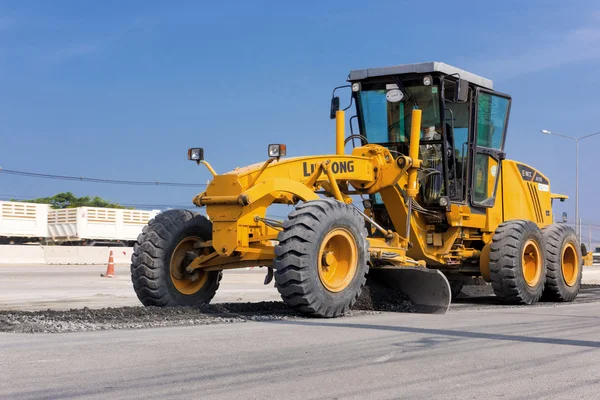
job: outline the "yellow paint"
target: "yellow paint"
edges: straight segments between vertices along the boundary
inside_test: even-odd
[[[269,158],[263,165],[258,173],[249,184],[249,186],[251,186],[257,181],[260,176],[264,171],[275,159],[276,158]]]
[[[542,268],[543,256],[541,253],[539,245],[533,240],[528,240],[524,246],[522,256],[522,271],[525,281],[529,287],[533,287],[537,285],[542,278]]]
[[[516,161],[504,160],[500,163],[490,157],[479,162],[474,176],[478,200],[490,199],[495,194],[495,201],[485,201],[486,207],[473,207],[468,204],[450,204],[445,214],[449,227],[446,231],[440,231],[420,213],[415,211],[410,219],[410,238],[403,237],[408,214],[405,196],[420,201],[417,173],[422,161],[418,158],[421,130],[421,110],[413,110],[409,151],[409,155],[400,155],[378,145],[370,144],[354,148],[351,154],[344,154],[344,112],[336,112],[336,154],[272,159],[244,167],[214,177],[205,191],[194,198],[194,204],[206,207],[206,212],[213,224],[213,254],[194,260],[193,269],[211,270],[235,268],[251,265],[272,265],[274,254],[272,241],[280,230],[267,226],[264,222],[268,208],[273,204],[296,204],[321,198],[314,192],[325,191],[331,197],[347,203],[352,201],[351,194],[379,194],[385,205],[391,221],[398,232],[391,231],[386,237],[369,237],[369,253],[373,259],[384,259],[394,267],[408,266],[451,267],[458,269],[463,261],[480,259],[480,273],[485,280],[490,281],[489,262],[490,245],[495,229],[504,221],[515,219],[532,220],[542,227],[552,223],[551,200],[563,197],[549,193],[549,185],[538,185],[535,177],[546,180],[542,174],[527,166],[535,174],[530,181],[523,180]],[[340,265],[339,271],[349,271],[353,252],[347,249],[349,241],[343,232],[338,232],[326,241],[334,250],[320,249],[319,265],[320,277],[329,290],[337,290],[347,284],[345,272],[333,273],[332,265]],[[524,265],[524,277],[530,285],[544,278],[539,275],[540,253],[534,242],[523,255]],[[427,244],[428,235],[434,240]],[[336,255],[341,252],[343,261]]]
[[[407,191],[407,195],[413,199],[418,194],[417,179],[417,169],[420,165],[419,158],[419,147],[421,128],[421,118],[422,110],[413,110],[412,115],[412,121],[410,138],[409,155],[414,168],[409,169]]]
[[[353,279],[356,273],[358,262],[358,253],[355,240],[352,235],[348,230],[341,228],[336,228],[328,233],[323,240],[319,250],[317,263],[319,278],[324,286],[328,291],[336,293],[345,289]]]
[[[201,270],[195,271],[192,275],[186,272],[182,265],[186,252],[194,250],[194,245],[203,241],[200,238],[192,236],[183,239],[176,247],[172,254],[170,262],[170,274],[172,283],[176,290],[185,295],[191,295],[197,293],[204,285],[207,281],[208,277],[208,273]]]
[[[572,243],[568,243],[563,249],[561,253],[561,269],[562,275],[564,280],[567,285],[572,287],[576,284],[579,272],[580,264],[581,264],[578,255],[578,253]]]
[[[489,264],[490,258],[489,260],[490,252],[490,245],[488,242],[483,248],[481,252],[480,259],[480,271],[482,276],[485,281],[490,282],[491,282],[491,278]]]
[[[345,126],[345,112],[341,110],[336,111],[336,155],[344,155]]]
[[[339,201],[344,202],[344,198],[343,198],[336,180],[331,168],[327,165],[326,165],[322,168],[324,168],[326,173],[329,180],[330,187],[332,188],[332,193],[335,199]]]
[[[217,174],[213,168],[207,161],[203,160],[199,162],[204,165],[206,165],[205,166],[213,176],[213,177],[217,175]]]
[[[524,164],[509,160],[504,160],[502,164],[502,177],[504,189],[504,220],[524,219],[534,221],[540,228],[552,224],[552,208],[549,182],[547,188],[539,184],[533,180],[529,181],[523,179],[517,165],[520,164],[530,168],[535,172],[534,177],[538,176],[547,180],[547,178],[538,171]]]

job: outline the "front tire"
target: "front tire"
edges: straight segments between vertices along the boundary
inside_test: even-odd
[[[547,268],[545,286],[544,299],[561,302],[569,302],[574,300],[578,294],[581,286],[583,258],[574,229],[562,224],[554,224],[546,227],[542,230],[546,244],[546,253],[545,253]]]
[[[541,231],[536,224],[531,221],[521,220],[512,220],[500,224],[494,233],[490,247],[489,264],[492,287],[498,299],[507,304],[533,304],[540,300],[543,293],[546,273],[545,250],[545,242]]]
[[[199,254],[196,244],[211,240],[212,234],[212,224],[204,216],[185,210],[169,210],[159,214],[150,221],[139,236],[132,255],[131,276],[134,289],[138,298],[144,306],[191,306],[209,303],[216,293],[222,276],[222,271],[198,271],[192,274],[186,272],[185,268],[195,258],[194,253]]]
[[[319,317],[336,317],[342,315],[355,304],[365,284],[368,270],[368,248],[367,233],[362,216],[351,206],[332,199],[311,201],[297,206],[283,225],[284,229],[278,236],[279,243],[275,248],[276,257],[274,263],[276,287],[285,303],[292,308],[304,314]]]

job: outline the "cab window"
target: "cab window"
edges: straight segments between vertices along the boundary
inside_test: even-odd
[[[477,131],[477,146],[491,148],[499,150],[503,148],[503,136],[508,109],[509,101],[507,98],[501,97],[487,93],[480,93],[478,100]]]
[[[504,133],[509,110],[510,99],[485,92],[480,91],[478,95],[477,110],[477,143],[476,141],[477,150],[474,161],[473,192],[473,198],[474,204],[487,207],[492,207],[495,202],[495,195],[497,184],[498,171],[500,166],[498,161],[494,155],[500,152],[504,146]]]

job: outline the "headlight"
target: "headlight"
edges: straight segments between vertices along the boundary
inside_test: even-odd
[[[355,92],[359,92],[361,89],[361,84],[358,82],[356,82],[352,84],[352,91]]]
[[[432,84],[432,77],[429,75],[428,75],[423,78],[423,84],[426,86],[428,86]]]
[[[277,157],[275,158],[284,157],[286,154],[286,145],[284,144],[270,144],[268,147],[268,153],[269,157]]]
[[[201,148],[190,148],[188,151],[188,158],[189,160],[198,161],[203,161],[204,159],[203,149]]]

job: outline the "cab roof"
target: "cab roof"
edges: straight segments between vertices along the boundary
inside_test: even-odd
[[[404,74],[415,73],[434,73],[436,72],[448,75],[454,74],[458,74],[460,78],[465,80],[475,85],[492,90],[493,90],[493,81],[489,79],[471,73],[441,62],[424,62],[426,63],[405,64],[383,67],[358,70],[352,70],[347,78],[349,82],[358,81],[373,77]]]

